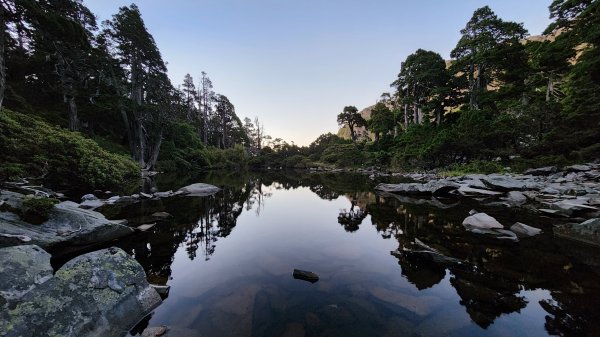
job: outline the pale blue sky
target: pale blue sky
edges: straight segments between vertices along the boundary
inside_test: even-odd
[[[134,0],[140,9],[148,29],[154,37],[168,66],[170,77],[175,85],[181,84],[185,74],[190,73],[197,82],[201,71],[206,71],[213,82],[216,92],[226,95],[234,105],[239,118],[258,116],[265,126],[267,134],[306,146],[322,133],[337,132],[336,115],[347,105],[355,105],[360,109],[373,104],[382,92],[389,92],[403,60],[411,53],[420,48],[436,51],[446,59],[459,39],[460,32],[476,8],[488,5],[503,19],[522,22],[531,35],[540,34],[548,24],[548,0],[409,0],[334,1],[318,0],[291,1],[279,0]],[[132,0],[83,0],[101,21],[110,18],[120,6],[132,4]]]

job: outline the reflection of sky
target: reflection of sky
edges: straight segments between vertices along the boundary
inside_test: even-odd
[[[453,1],[431,0],[409,1],[387,0],[374,1],[348,0],[325,1],[319,0],[291,1],[261,0],[172,0],[168,2],[153,0],[137,0],[148,29],[154,36],[168,66],[171,78],[176,85],[181,83],[185,74],[190,73],[197,81],[201,71],[207,71],[215,86],[215,90],[229,97],[241,118],[258,116],[264,123],[268,134],[305,146],[323,133],[337,131],[336,116],[345,105],[354,105],[361,109],[374,103],[381,93],[390,90],[389,84],[394,81],[403,60],[411,53],[420,48],[437,51],[446,59],[459,38],[459,33],[476,9],[487,4],[502,18],[523,23],[532,34],[540,34],[548,23],[548,0],[469,0]],[[86,5],[103,20],[116,13],[118,7],[131,4],[132,0],[85,0]]]

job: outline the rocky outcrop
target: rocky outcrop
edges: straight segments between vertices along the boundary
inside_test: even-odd
[[[460,185],[454,182],[443,180],[434,180],[424,183],[412,183],[390,184],[380,184],[375,187],[376,190],[391,193],[395,193],[409,195],[442,195],[450,193],[450,192],[458,189]]]
[[[105,216],[100,213],[80,208],[79,204],[69,201],[59,203],[50,211],[48,220],[39,225],[33,225],[22,220],[16,213],[25,197],[24,195],[17,193],[2,191],[2,198],[6,197],[7,202],[13,205],[13,209],[0,212],[0,232],[9,236],[22,236],[31,240],[20,240],[13,237],[0,236],[0,246],[9,246],[22,243],[22,241],[37,245],[45,249],[50,249],[60,244],[79,246],[101,243],[133,233],[132,229],[118,221],[107,220]]]
[[[36,246],[9,247],[0,249],[3,265],[0,269],[0,292],[3,303],[0,312],[0,334],[7,337],[18,336],[22,337],[39,336],[41,332],[46,336],[123,336],[140,320],[162,302],[160,296],[148,284],[143,268],[130,256],[119,248],[110,248],[82,255],[70,261],[58,270],[52,278],[48,254]]]

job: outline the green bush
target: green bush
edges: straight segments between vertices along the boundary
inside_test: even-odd
[[[52,198],[32,197],[34,198],[26,198],[23,203],[23,206],[21,212],[21,217],[26,221],[35,224],[40,224],[47,220],[50,212],[53,208],[55,204],[59,203],[59,200]]]
[[[352,144],[333,144],[325,149],[321,157],[321,161],[330,164],[334,164],[338,166],[345,167],[362,166],[366,161],[366,153],[362,151]]]
[[[140,171],[138,165],[126,156],[107,152],[92,140],[84,137],[80,134],[49,125],[37,118],[5,110],[0,115],[0,160],[2,164],[0,168],[0,179],[5,180],[29,176],[34,177],[45,175],[46,181],[52,185],[63,187],[92,188],[108,188],[120,186],[128,179],[139,177]]]

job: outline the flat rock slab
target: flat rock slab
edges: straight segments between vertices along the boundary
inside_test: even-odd
[[[74,337],[79,336],[122,336],[161,302],[160,296],[148,284],[142,267],[130,256],[119,248],[110,248],[80,256],[68,262],[56,272],[55,276],[32,288],[7,310],[0,310],[0,330],[5,337],[27,337],[39,336],[41,332],[48,336]],[[18,263],[19,256],[13,254],[13,259],[2,262],[12,264]],[[28,265],[20,273],[26,273],[31,270]],[[28,250],[35,250],[34,246],[27,246]],[[31,284],[35,286],[35,280],[30,280]]]
[[[452,191],[459,189],[460,185],[454,182],[446,180],[433,180],[426,183],[412,183],[390,184],[380,184],[375,187],[376,190],[392,193],[411,195],[442,195],[450,193]]]
[[[202,183],[196,183],[181,188],[175,193],[190,196],[209,196],[214,194],[220,191],[221,189],[213,185]]]
[[[22,220],[15,214],[11,212],[0,212],[1,232],[5,234],[25,236],[31,238],[30,243],[37,245],[45,249],[50,249],[60,244],[79,246],[94,244],[109,241],[133,233],[133,229],[116,221],[107,220],[101,213],[79,208],[79,204],[69,201],[65,201],[54,206],[47,221],[39,225],[30,224]],[[0,237],[0,246],[16,245],[15,239]]]

